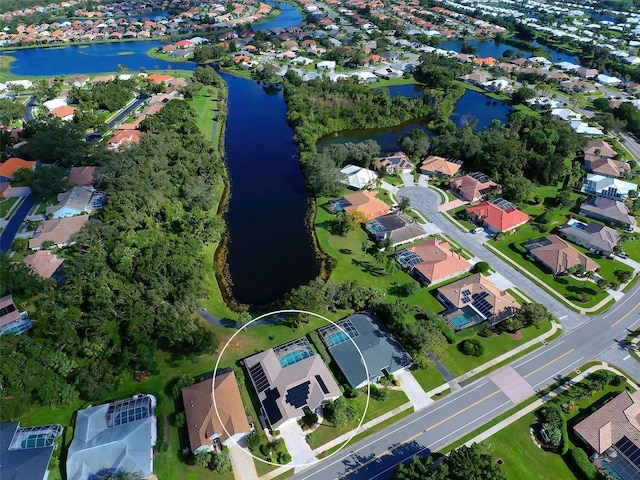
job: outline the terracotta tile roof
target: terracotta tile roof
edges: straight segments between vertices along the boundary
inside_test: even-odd
[[[428,173],[436,173],[451,176],[456,174],[460,169],[462,165],[462,162],[453,161],[434,155],[430,155],[421,163],[421,170]]]
[[[618,177],[631,170],[630,166],[627,162],[613,160],[608,158],[598,158],[593,160],[584,162],[588,165],[585,165],[586,169],[596,174],[612,177]]]
[[[587,271],[594,271],[598,269],[599,265],[584,254],[580,252],[566,241],[556,235],[550,235],[543,240],[546,240],[545,244],[528,249],[533,257],[537,259],[549,268],[556,274],[565,272],[569,269],[581,263]]]
[[[492,179],[486,175],[479,172],[476,172],[453,179],[450,182],[451,189],[464,199],[471,202],[479,200],[494,191],[502,192],[501,186],[492,181]]]
[[[147,76],[148,80],[155,83],[160,83],[168,81],[175,78],[169,75],[153,74],[151,74]]]
[[[250,432],[250,428],[242,401],[234,372],[230,371],[225,373],[218,374],[215,379],[217,415],[213,405],[213,390],[214,380],[211,378],[182,389],[182,395],[190,446],[192,452],[203,446],[213,445],[212,437],[217,436],[222,444],[232,436]]]
[[[60,259],[55,255],[51,254],[48,250],[39,250],[33,254],[29,255],[24,258],[24,263],[30,267],[35,273],[45,279],[47,279],[51,277],[65,261],[64,259]]]
[[[451,252],[449,243],[443,240],[435,238],[418,244],[406,249],[417,254],[423,261],[415,265],[414,268],[431,283],[437,283],[448,278],[461,274],[470,270],[473,266],[458,254]]]
[[[617,153],[608,142],[600,140],[590,140],[587,144],[583,149],[584,155],[593,155],[597,157],[606,157],[611,158],[616,157]],[[596,153],[597,150],[600,153]]]
[[[77,108],[66,105],[62,106],[52,109],[49,113],[61,119],[63,119],[71,115],[73,115]]]
[[[27,161],[16,157],[12,157],[0,165],[0,177],[4,177],[9,179],[13,178],[16,171],[22,168],[33,169],[37,163],[34,161]]]
[[[64,245],[68,243],[73,235],[79,232],[89,219],[89,215],[79,215],[81,216],[48,220],[45,221],[39,225],[34,235],[29,241],[29,248],[38,249],[42,247],[42,243],[46,241],[51,241],[57,245]]]
[[[640,449],[640,424],[639,420],[640,410],[640,391],[631,394],[627,391],[623,391],[613,399],[601,407],[574,427],[574,431],[581,437],[595,450],[599,453],[603,453],[609,448],[625,436]]]
[[[116,130],[112,138],[108,142],[109,147],[113,148],[139,142],[141,138],[141,132],[137,130]]]
[[[375,218],[382,215],[389,213],[390,209],[387,204],[375,196],[375,192],[364,190],[345,195],[343,198],[348,201],[350,205],[344,207],[344,211],[357,211],[361,212],[369,219]]]
[[[512,315],[518,310],[520,306],[512,296],[505,291],[500,290],[486,277],[479,273],[475,274],[439,288],[438,293],[447,298],[454,306],[460,308],[470,305],[470,301],[465,301],[466,297],[472,298],[475,294],[482,295],[489,306],[488,315],[484,315],[489,319],[496,318],[505,318]]]
[[[488,225],[498,231],[510,231],[525,223],[530,219],[529,215],[522,212],[509,203],[500,198],[489,201],[485,201],[477,205],[467,208],[467,211],[480,218]]]
[[[93,185],[95,178],[95,173],[97,170],[97,166],[84,166],[80,167],[72,167],[67,181],[68,185],[87,186]]]

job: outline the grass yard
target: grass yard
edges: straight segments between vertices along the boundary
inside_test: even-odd
[[[549,322],[538,329],[532,326],[522,329],[522,339],[517,339],[505,333],[486,338],[481,337],[476,334],[478,327],[472,327],[456,333],[458,342],[449,346],[446,353],[440,360],[444,364],[454,377],[461,375],[505,353],[550,330],[552,325]],[[485,350],[480,357],[469,356],[462,353],[458,348],[457,343],[463,339],[472,337],[476,339],[483,345]]]
[[[0,202],[0,218],[4,218],[13,205],[14,205],[19,201],[21,197],[10,197]]]
[[[402,178],[396,175],[387,175],[382,178],[385,182],[395,186],[400,186],[404,185]]]
[[[197,112],[196,122],[199,129],[207,139],[211,139],[214,122],[214,118],[218,114],[214,111],[218,104],[217,97],[217,93],[215,87],[208,86],[203,88],[196,93],[192,102],[190,102],[191,107]],[[212,94],[209,94],[209,90],[211,90]]]
[[[530,480],[575,480],[576,477],[560,455],[545,451],[538,447],[531,438],[529,428],[535,421],[535,414],[531,413],[487,439],[485,443],[488,452],[496,458],[502,458],[504,470],[507,479]]]
[[[410,371],[414,377],[426,393],[433,389],[436,388],[444,383],[444,379],[438,370],[433,366],[429,366],[431,367],[424,369],[420,368]]]

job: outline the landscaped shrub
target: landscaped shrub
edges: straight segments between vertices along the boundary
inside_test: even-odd
[[[282,465],[287,464],[291,462],[291,455],[285,452],[279,452],[277,456],[277,463],[281,464]]]
[[[478,331],[478,335],[485,338],[491,337],[494,333],[494,329],[493,328],[489,322],[484,322],[481,326]]]
[[[540,409],[537,412],[541,420],[542,427],[547,433],[549,437],[551,446],[558,448],[562,445],[563,439],[566,444],[566,428],[564,420],[559,410],[554,406],[548,405]]]
[[[250,433],[247,437],[247,445],[250,451],[257,453],[259,450],[261,442],[261,440],[260,436],[257,431],[254,430],[254,431]]]
[[[356,398],[360,395],[361,391],[360,389],[354,388],[348,385],[344,388],[344,397],[349,398]]]
[[[455,332],[452,327],[439,317],[437,322],[440,329],[442,333],[447,340],[448,344],[452,344],[456,342],[456,337]]]
[[[571,457],[577,467],[583,474],[588,480],[595,480],[597,475],[597,471],[582,448],[574,448],[571,452]]]
[[[480,357],[484,352],[484,348],[480,341],[476,339],[472,338],[473,339],[468,339],[464,340],[458,344],[460,351],[466,355],[477,357]]]
[[[325,364],[329,365],[331,361],[331,358],[324,344],[320,339],[318,333],[315,331],[313,331],[308,334],[309,338],[320,356]]]
[[[380,401],[385,401],[387,398],[388,394],[386,389],[380,388],[374,385],[370,385],[370,395],[373,400]]]
[[[490,269],[490,265],[486,262],[481,262],[478,262],[475,264],[473,269],[474,273],[479,273],[486,274]]]
[[[304,429],[308,429],[312,427],[318,420],[318,415],[307,408],[305,408],[303,417],[299,421],[300,426]]]

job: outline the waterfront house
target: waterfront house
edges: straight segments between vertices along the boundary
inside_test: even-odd
[[[589,198],[583,203],[580,206],[579,214],[598,220],[604,221],[616,225],[627,228],[633,227],[636,223],[635,217],[630,214],[628,206],[623,202],[613,199],[597,196],[589,196]]]
[[[348,194],[342,197],[333,200],[328,203],[327,208],[334,213],[356,211],[363,213],[367,219],[373,219],[389,213],[390,209],[386,203],[376,197],[375,192],[365,190]]]
[[[460,177],[454,178],[450,180],[450,187],[452,192],[463,200],[469,202],[474,202],[486,199],[489,194],[494,193],[501,193],[502,187],[486,175],[480,172],[475,172]]]
[[[262,352],[244,359],[244,363],[260,403],[260,418],[265,428],[276,429],[282,426],[296,421],[303,416],[305,408],[318,412],[327,402],[337,399],[341,394],[337,384],[320,355],[316,354],[308,340],[301,338]]]
[[[439,238],[433,238],[396,253],[396,259],[400,265],[410,273],[426,284],[439,283],[467,272],[471,270],[472,265],[459,254],[451,251],[449,243]]]
[[[487,320],[494,325],[516,314],[520,306],[508,292],[502,291],[490,280],[479,272],[470,276],[443,286],[437,289],[437,298],[447,309],[443,317],[448,318],[452,313],[465,316],[467,320],[464,324],[456,322],[453,323],[454,328],[458,329]]]
[[[528,222],[530,216],[519,210],[511,203],[501,198],[497,198],[488,201],[484,201],[476,205],[467,208],[467,210],[472,216],[474,222],[482,222],[483,226],[491,233],[502,232],[513,232],[518,227]]]
[[[567,239],[576,244],[588,249],[593,252],[608,257],[613,257],[615,248],[619,243],[621,239],[620,235],[615,229],[608,227],[596,222],[591,222],[588,224],[573,219],[568,222],[559,229],[559,235]]]
[[[380,176],[375,171],[355,165],[350,164],[342,168],[340,172],[344,177],[342,182],[349,186],[350,189],[360,190],[367,187],[377,180]]]
[[[441,176],[439,175],[448,176],[453,176],[459,171],[462,165],[462,161],[433,155],[429,155],[422,163],[420,169],[421,173],[429,175]]]
[[[370,221],[365,225],[365,229],[374,240],[378,243],[386,241],[390,241],[392,246],[396,246],[414,241],[427,236],[425,230],[410,217],[402,212],[395,212],[378,217]]]
[[[8,294],[0,299],[0,336],[9,334],[16,335],[20,334],[32,328],[32,324],[27,312],[20,312],[14,302],[11,294]]]
[[[530,254],[532,258],[538,261],[555,275],[564,275],[572,268],[581,264],[585,271],[596,271],[600,268],[598,264],[572,246],[566,241],[556,235],[549,235],[549,236],[529,241],[522,245]]]
[[[629,192],[633,191],[637,191],[638,186],[635,183],[627,182],[612,177],[589,173],[586,177],[582,186],[581,191],[588,194],[596,195],[608,198],[620,200],[624,200],[629,196]]]
[[[377,382],[383,377],[400,373],[407,370],[412,366],[413,362],[410,356],[372,312],[360,312],[340,320],[334,325],[329,325],[318,330],[318,334],[326,346],[329,352],[352,388],[360,388]],[[366,365],[366,370],[363,364],[363,359]]]
[[[405,173],[412,173],[416,166],[411,161],[408,155],[401,151],[398,152],[392,153],[384,157],[379,157],[375,162],[375,168],[379,171],[384,170],[387,174],[394,175]]]
[[[193,454],[205,451],[221,450],[223,445],[230,446],[239,442],[252,430],[248,422],[235,375],[233,371],[228,369],[192,385],[182,389],[182,398],[183,402],[190,449]],[[213,400],[213,394],[215,394],[215,408]]]

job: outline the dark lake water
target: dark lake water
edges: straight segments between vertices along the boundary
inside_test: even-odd
[[[237,302],[259,304],[275,300],[291,289],[315,278],[319,273],[310,236],[304,221],[309,209],[309,205],[291,128],[286,124],[286,105],[280,91],[268,91],[254,81],[223,75],[229,86],[229,113],[225,138],[226,142],[227,164],[231,179],[231,197],[226,220],[231,241],[228,258],[229,270],[234,283],[233,292]]]
[[[507,116],[512,110],[510,106],[501,102],[491,99],[480,93],[468,90],[458,102],[450,119],[458,126],[462,126],[463,122],[473,119],[477,120],[474,129],[476,131],[488,128],[495,118],[505,124],[509,122]],[[422,129],[430,135],[434,135],[427,128],[427,122],[423,120],[412,120],[401,125],[387,128],[368,129],[344,131],[335,136],[328,136],[321,139],[317,145],[318,151],[330,144],[352,142],[360,142],[370,139],[376,140],[380,146],[383,152],[393,152],[398,150],[398,139],[416,128]],[[391,96],[401,95],[406,96],[413,96],[422,94],[419,86],[415,85],[389,86],[389,92]]]

